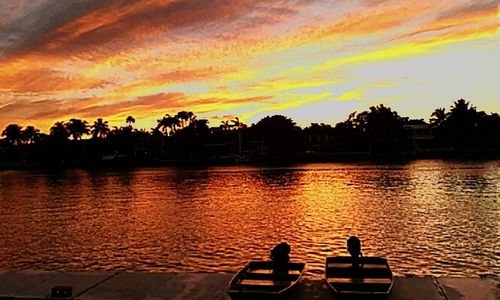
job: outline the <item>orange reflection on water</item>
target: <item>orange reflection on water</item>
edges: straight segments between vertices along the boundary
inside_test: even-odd
[[[386,256],[396,274],[467,275],[500,271],[496,261],[495,245],[498,235],[498,193],[500,186],[498,161],[469,163],[425,160],[399,164],[354,163],[312,164],[284,167],[214,167],[202,169],[148,168],[116,171],[96,171],[74,170],[57,173],[29,172],[0,172],[0,227],[0,268],[80,270],[179,271],[235,271],[246,261],[252,259],[266,259],[272,246],[285,240],[292,245],[292,258],[308,262],[308,272],[315,276],[322,274],[325,256],[345,254],[345,241],[352,234],[362,238],[364,254]]]

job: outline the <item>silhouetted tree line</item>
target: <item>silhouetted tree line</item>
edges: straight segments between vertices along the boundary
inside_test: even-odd
[[[1,132],[4,139],[0,141],[0,161],[3,165],[50,166],[87,166],[113,164],[150,164],[184,162],[205,162],[281,160],[323,159],[330,156],[345,157],[366,157],[372,155],[404,155],[429,154],[441,155],[460,154],[498,154],[500,150],[500,116],[496,113],[488,114],[477,109],[461,98],[454,102],[449,111],[444,108],[438,108],[432,114],[428,123],[399,116],[397,112],[382,104],[370,107],[367,111],[351,113],[346,120],[335,125],[313,123],[302,130],[292,119],[279,115],[269,116],[250,126],[241,123],[238,118],[221,122],[220,126],[210,128],[208,120],[198,119],[193,112],[181,111],[174,115],[167,114],[157,121],[157,126],[148,130],[134,128],[135,118],[129,115],[125,120],[126,126],[110,128],[107,121],[99,118],[91,124],[84,120],[73,118],[68,121],[57,121],[50,129],[49,134],[45,134],[33,126],[24,127],[17,124],[10,124]],[[417,130],[428,131],[427,136],[414,135]]]

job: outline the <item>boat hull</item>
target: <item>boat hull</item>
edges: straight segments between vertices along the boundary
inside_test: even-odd
[[[275,298],[285,294],[299,282],[305,267],[305,263],[288,263],[286,268],[280,270],[276,270],[272,262],[264,261],[251,261],[241,270],[236,274],[230,282],[226,292],[232,299],[256,299]]]
[[[388,263],[386,259],[378,257],[362,257],[358,259],[359,266],[353,266],[353,261],[351,257],[345,256],[340,256],[336,257],[329,257],[326,259],[325,272],[325,279],[330,288],[337,294],[342,295],[357,295],[362,296],[366,295],[375,296],[387,296],[390,292],[392,288],[394,279]]]

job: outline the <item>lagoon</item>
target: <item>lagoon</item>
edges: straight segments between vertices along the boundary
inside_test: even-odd
[[[286,240],[292,247],[292,259],[308,262],[307,273],[313,277],[322,275],[325,256],[346,254],[345,241],[351,234],[361,237],[364,255],[387,256],[395,275],[466,276],[500,272],[498,261],[500,170],[500,161],[464,161],[418,160],[405,162],[354,162],[305,164],[281,166],[230,166],[195,168],[164,167],[104,170],[20,171],[0,171],[0,268],[75,271],[107,271],[112,270],[162,272],[206,271],[211,272],[236,271],[249,259],[266,259],[273,245]]]

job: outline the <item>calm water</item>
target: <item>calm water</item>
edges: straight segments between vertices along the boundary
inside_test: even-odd
[[[345,241],[351,234],[361,237],[365,255],[387,256],[395,274],[469,275],[484,273],[499,273],[499,227],[500,161],[466,163],[423,160],[404,164],[346,163],[308,164],[282,168],[260,167],[213,167],[204,169],[148,168],[123,171],[101,171],[71,170],[58,173],[15,171],[0,171],[0,268],[91,271],[96,270],[116,270],[166,272],[173,271],[235,271],[249,259],[265,259],[274,244],[285,240],[292,245],[292,258],[308,262],[307,271],[312,276],[321,276],[325,256],[345,254]]]

